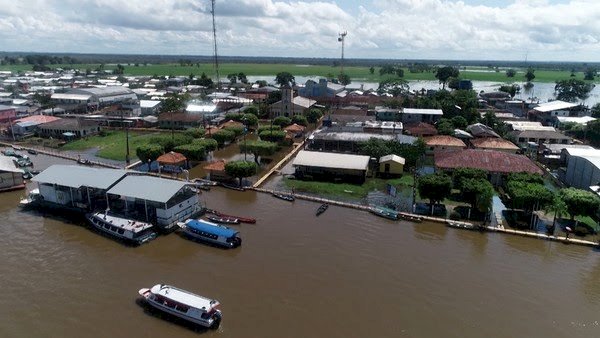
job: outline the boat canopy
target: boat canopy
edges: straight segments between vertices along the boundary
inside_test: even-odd
[[[239,232],[232,229],[209,222],[202,220],[186,220],[186,226],[192,229],[197,231],[201,231],[228,238],[236,235]]]

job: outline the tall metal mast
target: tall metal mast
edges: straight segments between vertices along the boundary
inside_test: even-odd
[[[211,12],[212,16],[213,35],[213,39],[214,45],[213,44],[214,57],[214,64],[216,76],[216,85],[218,90],[220,87],[219,66],[218,58],[217,41],[216,29],[215,16],[215,0],[211,0],[212,6]]]
[[[345,38],[347,34],[347,31],[342,32],[344,33],[339,33],[338,42],[341,42],[342,46],[341,53],[341,63],[340,61],[341,69],[340,74],[343,74],[344,72],[344,52]]]

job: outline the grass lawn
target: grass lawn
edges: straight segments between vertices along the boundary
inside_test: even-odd
[[[284,183],[288,188],[293,189],[297,192],[304,192],[332,197],[363,198],[367,196],[369,192],[376,190],[384,191],[387,183],[397,186],[412,186],[413,180],[412,175],[404,175],[402,178],[387,180],[376,178],[369,178],[364,184],[360,185],[345,183],[337,183],[313,181],[307,181],[284,179]]]
[[[126,140],[124,131],[108,131],[106,136],[99,136],[99,135],[81,139],[68,143],[61,148],[63,150],[68,150],[81,151],[94,148],[98,148],[99,150],[96,156],[103,158],[114,160],[125,161],[126,155]],[[149,138],[157,134],[155,133],[139,133],[129,132],[129,142],[130,158],[132,159],[136,158],[135,151],[137,147],[143,144],[146,144]]]
[[[272,76],[274,81],[275,74],[285,71],[297,76],[320,76],[325,77],[338,74],[340,68],[327,65],[317,65],[242,63],[224,63],[219,67],[224,79],[226,74],[238,73],[242,72],[247,75],[260,76]],[[125,64],[125,75],[131,75],[188,76],[192,74],[199,76],[203,72],[212,77],[214,72],[212,63],[202,63],[197,66],[182,66],[176,63],[165,63],[134,66]],[[514,68],[518,73],[512,78],[508,78],[504,70],[497,72],[490,72],[488,68],[476,67],[469,67],[467,72],[461,69],[461,78],[477,81],[518,82],[524,82],[525,69]],[[367,66],[348,66],[344,68],[345,72],[351,79],[374,82],[379,82],[390,75],[380,76],[378,72],[380,67],[375,67],[375,73],[371,74]],[[536,70],[534,82],[552,82],[570,78],[570,71],[548,70]],[[410,73],[408,69],[404,69],[404,80],[436,80],[433,72],[415,73]],[[51,65],[51,67],[62,67],[79,69],[83,71],[87,68],[96,69],[100,64],[75,64],[73,65]],[[32,65],[0,65],[0,70],[23,71],[32,69]],[[107,64],[105,70],[115,69],[117,65]],[[575,78],[583,80],[583,72],[577,72]],[[600,82],[600,78],[596,78],[596,82]]]

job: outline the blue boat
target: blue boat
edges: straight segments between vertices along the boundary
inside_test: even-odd
[[[374,214],[378,216],[392,220],[398,220],[400,216],[399,215],[398,211],[380,206],[370,207],[369,211]]]
[[[190,238],[227,248],[234,248],[240,246],[242,242],[241,238],[239,236],[239,231],[217,224],[202,220],[189,219],[182,223],[178,223],[178,226],[183,230],[184,234]]]

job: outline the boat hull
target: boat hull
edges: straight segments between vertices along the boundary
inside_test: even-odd
[[[235,241],[230,242],[226,242],[226,239],[220,237],[216,240],[202,236],[190,230],[187,226],[180,224],[180,228],[182,229],[183,235],[193,240],[224,248],[230,249],[236,248],[240,246],[242,242],[241,238],[237,237]]]
[[[154,308],[179,318],[183,319],[187,321],[207,328],[213,329],[217,329],[220,325],[221,320],[222,316],[221,312],[217,310],[214,316],[206,320],[199,319],[195,317],[189,316],[168,307],[155,301],[150,298],[150,289],[140,289],[139,293],[147,303]]]
[[[140,245],[148,242],[155,238],[156,238],[156,233],[150,233],[145,236],[137,238],[130,238],[111,231],[106,230],[103,226],[104,224],[103,222],[93,215],[90,215],[86,217],[93,228],[103,234],[115,239],[128,243],[136,245]]]

